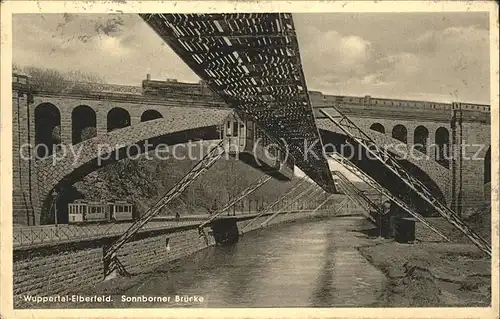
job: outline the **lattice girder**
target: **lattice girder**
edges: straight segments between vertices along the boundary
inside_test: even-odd
[[[322,195],[323,192],[320,192],[318,195],[317,193],[323,189],[319,188],[315,188],[311,193],[306,196],[305,201],[303,198],[302,200],[306,202],[307,202],[312,199],[311,198],[315,199],[321,195]],[[288,215],[288,214],[292,212],[292,210],[288,210],[283,216],[284,217]],[[271,219],[270,217],[269,221]]]
[[[426,186],[411,174],[403,167],[396,160],[387,150],[381,148],[352,121],[334,106],[339,115],[335,118],[322,109],[319,110],[323,114],[339,127],[351,140],[360,145],[387,169],[397,176],[417,196],[426,202],[451,224],[469,238],[474,245],[491,257],[491,247],[489,243],[470,228],[467,224],[463,222],[457,214],[439,200],[428,190]]]
[[[261,13],[257,14],[144,14],[140,15],[202,80],[231,107],[251,117],[267,132],[277,140],[283,140],[288,147],[297,167],[327,192],[336,193],[335,185],[323,151],[323,147],[312,109],[303,72],[292,15],[288,13]],[[310,149],[319,157],[304,159],[300,137],[320,141]]]
[[[361,196],[359,191],[342,173],[338,171],[333,171],[334,174],[339,177],[339,181],[342,191],[344,191],[345,195],[362,208],[362,214],[373,223],[376,224],[376,220],[369,214],[372,210],[380,214],[380,209],[377,205],[367,198]]]
[[[447,241],[450,241],[444,234],[432,226],[422,215],[417,212],[406,203],[397,197],[391,194],[387,189],[361,170],[348,160],[344,158],[339,153],[333,152],[329,156],[349,171],[354,174],[358,177],[363,181],[372,187],[386,197],[395,203],[423,224],[428,228]]]
[[[311,213],[312,214],[313,214],[317,211],[324,205],[333,198],[334,194],[330,194],[327,198],[316,207]]]
[[[246,228],[252,224],[259,218],[265,214],[269,212],[280,203],[288,197],[295,192],[295,190],[299,188],[306,180],[305,176],[301,180],[290,189],[279,197],[278,199],[266,207],[266,209],[264,210],[247,223],[243,226],[242,231],[243,232]]]
[[[284,207],[281,208],[274,213],[263,222],[261,223],[261,227],[262,227],[267,224],[279,214],[286,209],[290,207],[294,204],[296,203],[307,194],[313,191],[313,192],[317,190],[317,189],[314,184],[311,184],[308,188],[304,190],[291,201]]]
[[[193,182],[213,165],[225,152],[223,145],[225,141],[222,141],[214,147],[178,182],[161,198],[132,224],[122,235],[107,248],[103,258],[106,270],[106,274],[110,274],[116,265],[116,253],[120,247],[124,245],[129,240],[149,221],[155,216],[169,203],[176,198]]]

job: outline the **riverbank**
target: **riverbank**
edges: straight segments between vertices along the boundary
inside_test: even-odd
[[[491,302],[491,269],[490,260],[473,245],[460,243],[440,243],[422,242],[415,244],[400,244],[391,240],[377,239],[371,244],[357,248],[363,256],[386,275],[388,280],[383,293],[379,296],[379,300],[372,306],[376,307],[488,307]]]
[[[386,287],[374,306],[379,307],[488,307],[491,302],[491,260],[467,239],[463,234],[442,218],[432,218],[432,224],[446,234],[451,241],[447,243],[442,241],[434,234],[421,225],[417,225],[417,244],[401,244],[394,241],[378,238],[358,249],[362,255],[376,267],[385,273],[388,280]],[[488,204],[464,220],[473,230],[487,241],[491,241],[491,208]]]
[[[122,302],[120,296],[165,295],[175,296],[187,293],[199,295],[214,296],[218,293],[224,293],[225,285],[221,286],[222,291],[214,291],[211,283],[202,292],[198,287],[200,280],[210,281],[210,277],[198,278],[201,273],[205,272],[211,276],[221,276],[221,282],[225,282],[230,273],[242,265],[246,265],[247,254],[232,256],[239,249],[247,249],[256,260],[248,263],[253,264],[260,260],[258,254],[267,247],[266,242],[261,239],[261,235],[282,240],[280,233],[295,233],[302,227],[310,228],[314,225],[321,224],[326,217],[320,213],[314,216],[302,213],[282,214],[272,220],[269,227],[260,230],[259,224],[269,217],[263,215],[255,224],[255,229],[250,226],[241,241],[241,245],[223,246],[214,247],[214,241],[210,239],[208,247],[196,228],[178,232],[170,232],[163,234],[155,234],[126,244],[118,253],[118,257],[129,274],[102,282],[102,266],[99,262],[102,258],[102,250],[101,246],[91,260],[85,252],[71,251],[64,254],[69,262],[65,262],[71,270],[46,272],[54,263],[50,254],[43,261],[37,260],[34,267],[20,261],[14,266],[24,271],[22,278],[14,277],[17,282],[23,282],[17,285],[26,290],[15,294],[15,308],[92,308],[137,307],[146,306],[142,303]],[[41,296],[48,295],[111,296],[111,300],[84,301],[64,300],[56,300],[36,303],[36,300],[26,299],[26,295]],[[250,270],[246,269],[235,275],[234,285],[238,291],[240,283],[239,278],[246,278]],[[242,258],[236,267],[226,267],[226,260]],[[30,291],[35,284],[41,285],[47,290],[40,293]],[[219,298],[223,301],[231,299],[232,295]],[[181,306],[208,306],[204,304],[186,305]],[[88,271],[92,264],[94,270],[90,275]],[[32,270],[43,267],[44,272]],[[85,268],[79,267],[85,259]],[[212,298],[211,304],[219,305]],[[254,245],[256,240],[261,240],[260,244]],[[58,291],[51,289],[57,284]],[[218,273],[225,267],[225,271]],[[74,274],[83,278],[76,278]]]

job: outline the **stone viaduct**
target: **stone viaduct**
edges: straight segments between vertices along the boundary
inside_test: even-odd
[[[197,139],[219,139],[218,127],[232,111],[201,84],[178,83],[174,81],[165,81],[167,89],[159,97],[144,92],[141,87],[85,83],[65,92],[32,91],[27,76],[13,75],[13,224],[33,225],[47,223],[41,213],[51,200],[53,192],[66,185],[71,184],[104,164],[97,162],[98,144],[114,145],[108,151],[111,159],[118,160],[127,156],[122,151],[126,145],[139,145],[138,153],[145,151],[141,147],[145,141],[154,143],[181,143]],[[310,92],[310,97],[316,112],[317,123],[326,147],[344,134],[334,125],[321,115],[317,109],[322,108],[333,113],[333,105],[341,109],[380,145],[386,147],[396,155],[402,156],[401,162],[424,182],[445,202],[459,213],[465,213],[482,204],[489,197],[490,169],[490,106],[461,103],[450,104],[373,98],[369,96],[363,97],[351,97],[324,95],[319,92]],[[463,156],[449,156],[460,148]],[[69,152],[66,146],[71,146],[77,153]],[[61,156],[65,151],[68,156]]]

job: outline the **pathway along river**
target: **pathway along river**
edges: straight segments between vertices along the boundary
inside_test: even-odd
[[[355,248],[369,241],[362,231],[370,228],[370,224],[362,217],[352,216],[279,225],[245,234],[238,243],[232,246],[220,246],[208,248],[189,257],[160,267],[147,278],[125,290],[115,294],[111,307],[170,307],[174,306],[219,307],[352,307],[368,306],[375,302],[385,283],[385,276],[364,259]],[[204,296],[204,303],[183,304],[155,302],[143,303],[130,303],[121,301],[121,295],[130,296]]]

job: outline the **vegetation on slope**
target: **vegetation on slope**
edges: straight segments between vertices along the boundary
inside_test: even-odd
[[[196,160],[170,158],[165,160],[153,159],[147,159],[143,156],[137,159],[126,159],[104,167],[90,174],[60,194],[55,206],[58,212],[58,222],[63,223],[67,220],[67,204],[77,199],[85,199],[93,201],[110,200],[126,200],[132,202],[140,213],[147,210],[173,186],[196,164]],[[220,159],[213,167],[185,190],[176,200],[172,201],[163,214],[202,214],[215,211],[221,207],[263,174],[263,173],[239,161],[232,159]],[[83,82],[105,83],[102,78],[95,74],[76,71],[61,72],[56,70],[29,66],[22,67],[13,65],[14,72],[30,75],[30,82],[35,92],[41,90],[59,92],[76,89],[85,90],[85,86],[78,83]],[[234,210],[243,211],[262,209],[274,201],[294,185],[298,179],[290,182],[282,182],[272,179],[236,206]],[[82,140],[96,135],[96,129],[92,127],[85,129],[82,133]],[[54,141],[60,141],[60,129],[57,125],[52,133]],[[320,196],[311,202],[311,207],[323,200],[324,196]],[[308,187],[306,182],[297,192]]]
[[[124,160],[108,166],[90,174],[74,186],[80,195],[76,197],[92,200],[127,200],[135,204],[139,212],[143,212],[152,205],[172,187],[197,163],[193,160],[177,160],[138,159],[134,160]],[[264,174],[240,161],[232,159],[221,159],[193,183],[175,200],[170,203],[163,214],[205,214],[219,209],[232,198],[237,195],[255,180]],[[274,201],[292,187],[300,179],[296,178],[291,182],[283,182],[273,179],[269,181],[236,206],[235,210],[244,211],[262,209]],[[299,187],[304,190],[308,185],[305,183]],[[323,196],[315,200],[318,204]]]
[[[13,71],[17,73],[25,74],[30,76],[30,84],[33,92],[41,91],[62,92],[71,89],[85,90],[86,86],[79,83],[91,82],[94,83],[103,83],[105,82],[103,78],[93,73],[88,73],[75,70],[70,70],[66,72],[62,72],[52,69],[41,68],[32,66],[27,66],[23,67],[13,64]]]

